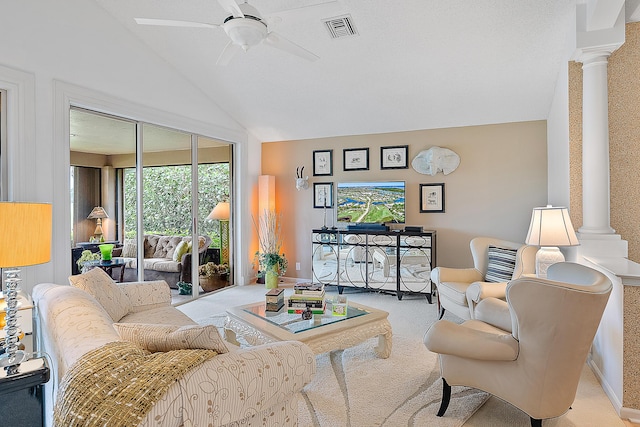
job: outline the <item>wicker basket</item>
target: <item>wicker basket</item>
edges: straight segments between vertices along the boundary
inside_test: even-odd
[[[218,274],[211,276],[204,277],[202,276],[199,277],[199,283],[202,288],[205,292],[208,292],[223,288],[228,285],[228,272],[223,274]]]

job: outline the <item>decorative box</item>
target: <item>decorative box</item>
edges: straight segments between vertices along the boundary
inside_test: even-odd
[[[266,311],[270,311],[275,312],[279,311],[284,305],[284,290],[280,288],[275,288],[270,290],[265,294],[266,298]]]

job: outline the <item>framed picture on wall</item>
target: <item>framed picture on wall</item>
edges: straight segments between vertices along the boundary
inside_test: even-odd
[[[444,183],[437,183],[435,184],[420,184],[420,212],[423,213],[429,212],[430,213],[445,213]]]
[[[408,144],[403,146],[393,146],[381,147],[380,156],[380,168],[384,170],[385,169],[408,169]]]
[[[369,148],[358,148],[354,149],[343,149],[343,171],[369,170]]]
[[[333,176],[333,162],[332,158],[333,150],[329,149],[330,150],[313,150],[313,176]]]
[[[333,183],[327,182],[323,182],[321,183],[314,183],[314,208],[333,208]]]

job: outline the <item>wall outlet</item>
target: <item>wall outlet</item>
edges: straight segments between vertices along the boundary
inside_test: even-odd
[[[301,266],[300,262],[296,262],[295,267],[296,267],[296,271],[297,271],[301,270]]]

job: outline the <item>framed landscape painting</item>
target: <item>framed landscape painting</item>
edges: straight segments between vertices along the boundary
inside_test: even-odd
[[[420,184],[420,212],[424,213],[428,212],[441,213],[445,212],[444,197],[444,183],[438,183],[436,184]]]
[[[333,176],[333,162],[332,158],[333,150],[329,149],[330,150],[313,150],[313,176]]]
[[[369,170],[369,148],[359,148],[355,149],[343,149],[343,171]]]
[[[380,165],[381,169],[408,169],[408,145],[403,146],[395,146],[381,147],[380,160]]]

